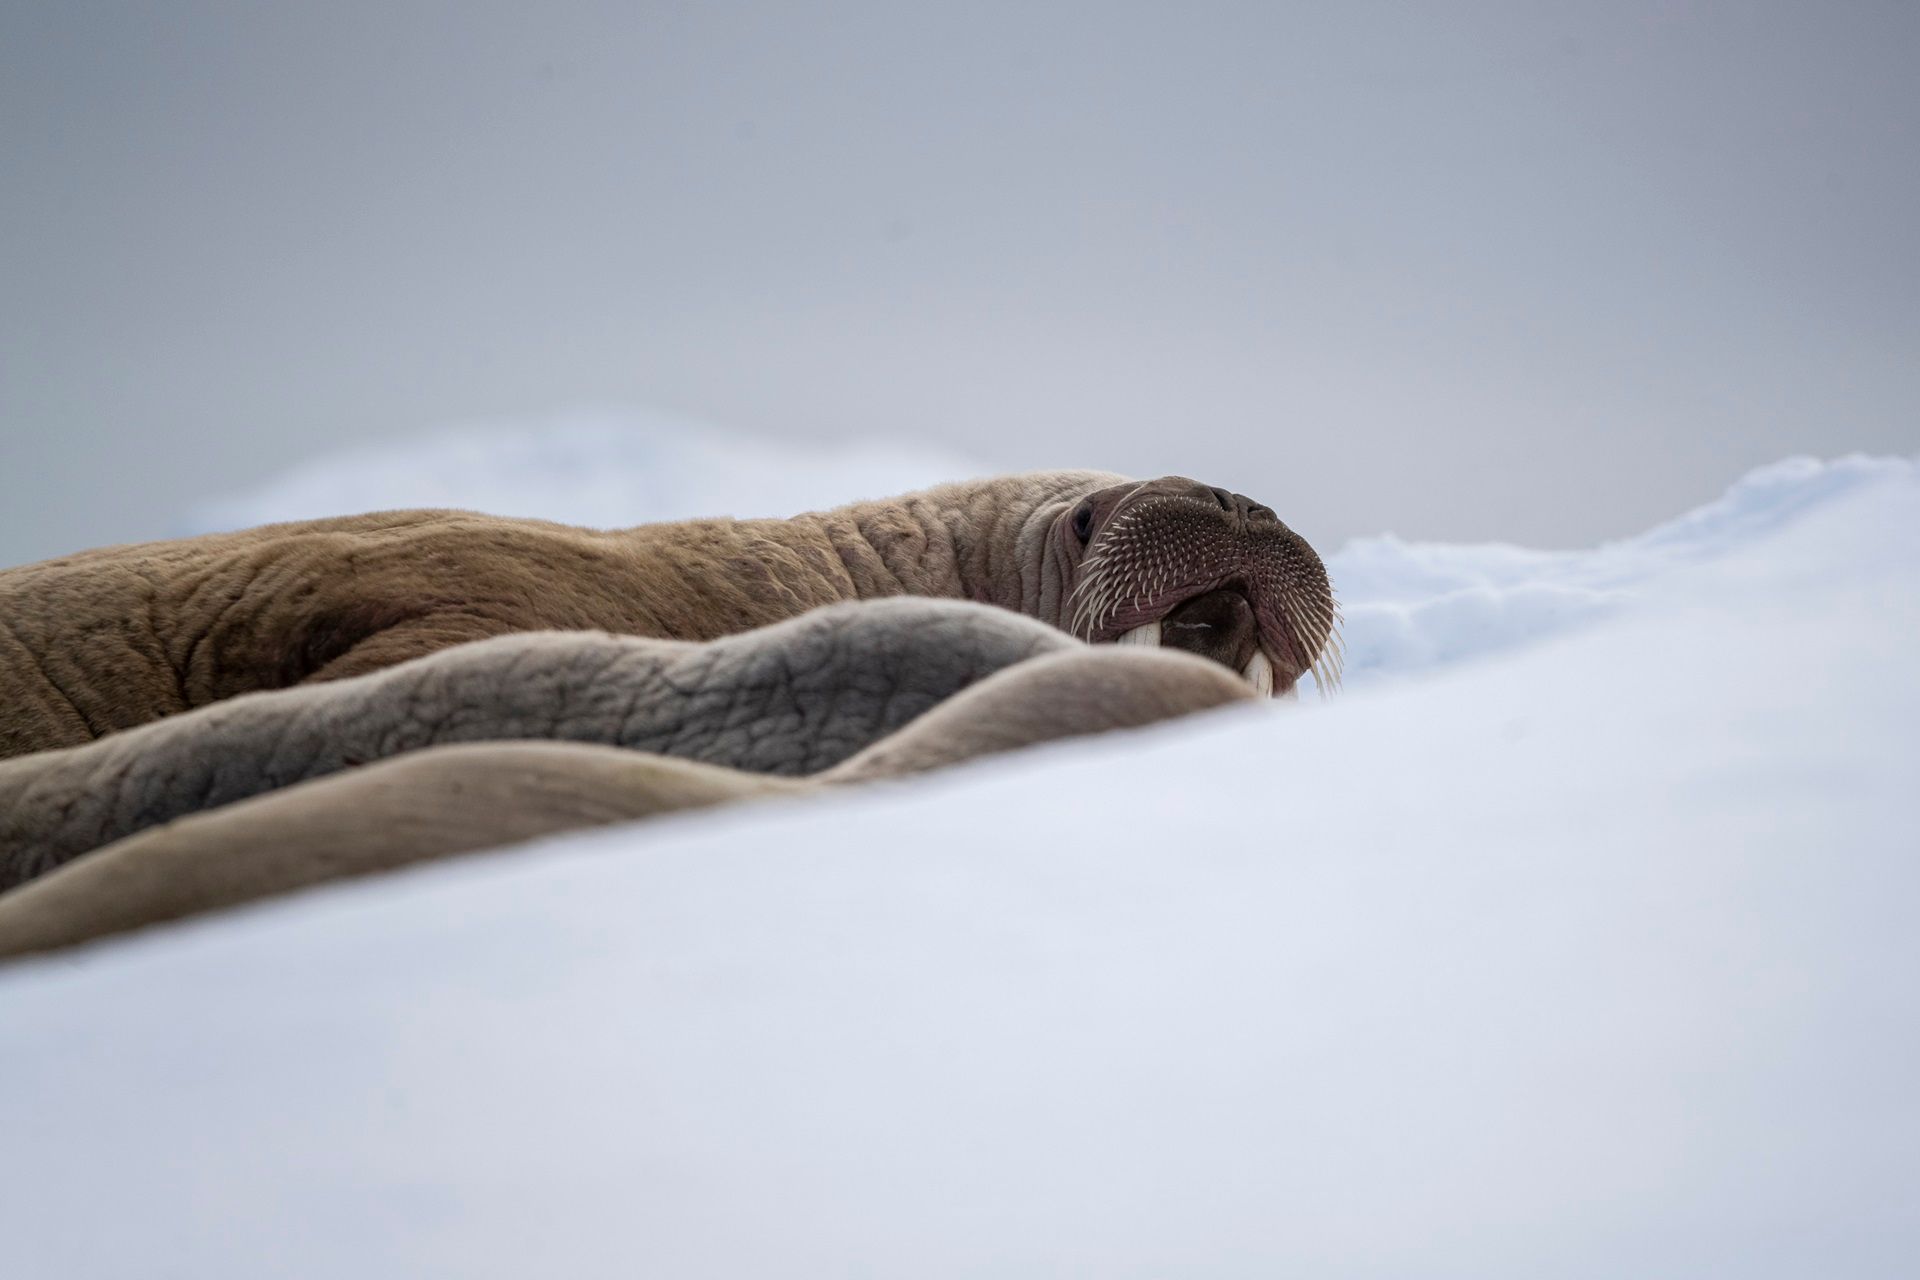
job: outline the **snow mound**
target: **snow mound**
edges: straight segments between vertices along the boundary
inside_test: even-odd
[[[412,508],[457,508],[605,528],[666,520],[721,516],[785,516],[984,474],[977,464],[951,453],[872,442],[825,448],[816,444],[797,447],[658,414],[582,412],[539,423],[452,427],[307,463],[248,493],[202,506],[188,515],[178,532],[185,535],[367,511]]]
[[[1920,991],[1920,861],[1911,800],[1920,769],[1920,479],[1910,461],[1769,468],[1684,520],[1585,556],[1360,543],[1349,597],[1359,606],[1485,596],[1483,620],[1458,605],[1443,634],[1480,651],[1560,625],[1518,588],[1611,593],[1580,627],[1526,648],[1318,705],[1247,707],[828,797],[614,829],[322,892],[0,973],[0,1228],[17,1275],[736,1276],[740,1275],[1905,1276],[1920,1253]]]
[[[1638,536],[1584,551],[1541,551],[1500,544],[1407,543],[1390,534],[1353,541],[1327,561],[1344,613],[1348,684],[1361,686],[1377,676],[1412,674],[1504,650],[1610,616],[1646,593],[1675,567],[1705,563],[1739,549],[1821,506],[1884,484],[1912,483],[1915,463],[1907,459],[1852,457],[1830,462],[1797,457],[1757,470],[1735,484],[1721,498]]]

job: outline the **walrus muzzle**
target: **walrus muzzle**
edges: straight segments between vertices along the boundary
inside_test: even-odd
[[[1189,651],[1239,670],[1262,694],[1292,694],[1301,675],[1311,672],[1322,692],[1338,686],[1343,650],[1338,637],[1338,611],[1321,557],[1267,507],[1238,494],[1179,477],[1108,487],[1085,497],[1061,526],[1062,553],[1077,565],[1077,581],[1069,599],[1067,630],[1090,641],[1161,646]]]

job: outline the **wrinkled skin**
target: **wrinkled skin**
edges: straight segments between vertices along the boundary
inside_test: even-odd
[[[1004,612],[953,603],[908,602],[835,608],[818,615],[756,635],[785,637],[756,656],[730,640],[647,661],[634,647],[658,643],[589,636],[557,649],[543,635],[477,645],[350,683],[373,696],[357,705],[380,719],[359,742],[404,753],[354,769],[314,770],[352,729],[299,691],[265,694],[179,718],[190,733],[170,740],[142,730],[157,752],[138,760],[144,779],[115,771],[97,746],[35,759],[71,758],[42,778],[41,799],[76,801],[93,788],[109,799],[101,814],[138,822],[153,812],[126,804],[194,804],[211,760],[242,763],[227,751],[242,740],[307,769],[308,780],[136,832],[0,896],[0,956],[41,951],[323,883],[594,825],[910,774],[1058,738],[1128,728],[1255,698],[1251,687],[1218,666],[1181,653],[1088,648]],[[686,759],[599,744],[627,739],[634,726],[608,709],[625,703],[630,680],[677,707],[678,731],[649,739],[702,757]],[[458,704],[462,718],[536,733],[557,727],[576,741],[464,741],[444,712]],[[898,717],[931,693],[926,667],[946,686],[1013,658],[890,732]],[[729,759],[769,761],[810,776],[773,776],[702,761]],[[785,714],[796,692],[815,704],[805,719]],[[753,659],[814,659],[783,671]]]
[[[293,850],[297,832],[318,841],[266,879],[308,884],[341,861],[339,820],[267,794],[310,787],[381,813],[341,772],[362,765],[392,805],[385,826],[353,836],[366,857],[398,863],[476,845],[460,811],[412,811],[396,777],[460,788],[506,766],[496,751],[392,768],[378,762],[464,743],[554,738],[671,756],[638,782],[641,807],[673,807],[698,762],[782,776],[890,776],[1054,736],[1152,720],[1219,701],[1221,680],[1239,696],[1289,693],[1309,670],[1324,690],[1338,679],[1337,609],[1318,555],[1263,505],[1178,476],[1137,483],[1097,472],[1047,472],[959,484],[781,521],[698,521],[608,532],[450,512],[386,513],[103,551],[0,573],[0,758],[0,814],[0,889],[112,844],[120,874],[152,877],[168,847],[230,889],[247,877],[208,870],[209,848],[244,857],[248,842]],[[973,703],[960,721],[928,710],[993,673],[1063,648],[1102,669],[1099,688],[1056,679],[1047,695]],[[483,830],[507,832],[556,813],[562,828],[609,809],[605,792],[575,813],[578,788],[555,774],[551,755],[520,762],[555,783],[547,792],[487,783],[501,797]],[[1214,683],[1198,697],[1157,701],[1154,682],[1190,659],[1174,654],[1091,655],[1069,638],[1187,651]],[[215,828],[242,844],[204,843]]]
[[[354,680],[244,696],[76,747],[0,762],[0,889],[20,883],[90,849],[179,817],[406,752],[452,743],[541,738],[596,743],[776,775],[801,776],[830,768],[982,678],[1030,657],[1079,646],[1055,629],[1004,611],[964,603],[902,600],[830,607],[774,626],[702,644],[589,633],[534,633],[475,642]]]

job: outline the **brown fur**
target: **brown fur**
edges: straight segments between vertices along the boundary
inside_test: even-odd
[[[1117,479],[1097,472],[1051,472],[964,483],[782,520],[704,520],[603,531],[453,511],[392,512],[272,526],[181,541],[108,548],[0,572],[0,757],[67,746],[250,691],[361,674],[471,640],[526,630],[586,629],[700,641],[763,626],[830,602],[906,594],[970,599],[1009,607],[1058,624],[1064,568],[1053,564],[1044,533],[1072,501]]]

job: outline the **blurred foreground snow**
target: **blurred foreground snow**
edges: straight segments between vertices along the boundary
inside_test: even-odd
[[[1582,554],[1361,542],[1335,558],[1359,670],[1385,674],[1509,652],[1318,705],[1246,708],[843,795],[614,829],[319,894],[0,973],[0,1222],[11,1274],[56,1276],[1420,1275],[1908,1275],[1920,1252],[1920,1009],[1914,785],[1920,777],[1920,478],[1912,461],[1770,467],[1712,506],[1642,537]]]

